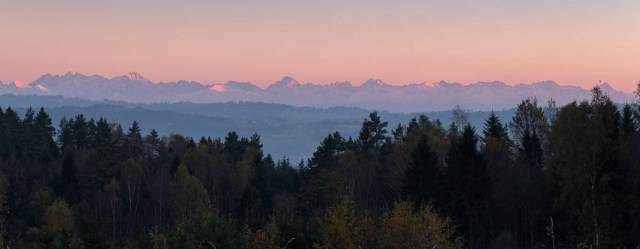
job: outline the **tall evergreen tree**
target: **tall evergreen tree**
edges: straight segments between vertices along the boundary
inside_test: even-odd
[[[152,129],[149,135],[147,140],[150,145],[150,150],[151,148],[150,154],[152,158],[156,158],[159,157],[162,149],[162,142],[158,133],[155,129]],[[210,142],[207,143],[210,144]]]
[[[19,136],[21,133],[21,121],[17,113],[9,106],[5,111],[3,119],[4,133],[4,140],[3,144],[5,148],[3,152],[5,158],[9,157],[13,155],[16,156],[16,152],[17,153],[23,150],[23,145],[20,141]]]
[[[630,105],[626,104],[623,109],[621,120],[621,128],[622,136],[626,138],[627,138],[636,132],[637,132],[638,128],[638,124],[635,120],[633,111]]]
[[[432,149],[427,135],[422,135],[415,149],[412,154],[412,159],[406,173],[403,190],[405,197],[411,200],[419,206],[428,202],[434,202],[439,205],[442,200],[441,195],[444,188],[443,174],[438,165],[438,157]]]
[[[78,180],[77,175],[77,169],[75,165],[75,161],[74,157],[73,152],[69,152],[64,155],[59,181],[59,192],[62,197],[69,203],[75,203],[80,197]]]
[[[127,145],[129,153],[132,157],[142,157],[143,147],[143,143],[142,139],[141,130],[137,121],[134,120],[131,126],[128,131],[127,135]]]
[[[75,148],[78,149],[86,149],[89,145],[90,141],[89,134],[89,128],[86,120],[84,116],[85,115],[80,114],[75,117],[75,118],[71,128],[72,128],[73,139],[75,144]]]
[[[446,178],[448,182],[449,193],[448,198],[449,201],[448,208],[451,215],[457,223],[461,225],[461,230],[469,242],[469,248],[479,248],[487,246],[488,233],[489,231],[487,227],[483,227],[488,216],[488,199],[489,187],[488,176],[486,166],[478,149],[478,139],[474,128],[467,124],[458,138],[452,141],[450,149],[447,156]]]
[[[387,122],[383,122],[377,112],[373,112],[369,114],[369,118],[364,120],[357,140],[358,150],[364,153],[370,153],[380,148],[385,141],[387,132],[386,128],[388,124]]]
[[[36,145],[38,153],[40,159],[46,162],[53,160],[54,156],[58,153],[58,149],[53,138],[55,135],[55,129],[52,124],[51,118],[49,116],[45,111],[44,108],[40,108],[35,118],[34,125],[37,141]]]
[[[113,137],[111,127],[106,119],[100,118],[96,124],[95,133],[94,146],[98,152],[106,154],[110,153],[113,148]]]
[[[492,137],[498,140],[507,140],[508,138],[507,130],[505,126],[503,126],[500,120],[496,115],[495,112],[492,111],[487,119],[484,124],[483,134],[486,141],[487,136],[488,137]]]

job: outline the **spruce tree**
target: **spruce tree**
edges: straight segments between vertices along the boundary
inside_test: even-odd
[[[44,161],[51,161],[58,152],[58,149],[53,138],[55,134],[55,129],[52,124],[51,118],[49,116],[44,110],[45,109],[41,108],[36,115],[34,123],[35,123],[35,129],[38,150],[40,153],[38,157]]]
[[[88,147],[89,145],[89,130],[86,119],[85,119],[84,115],[80,114],[75,117],[75,120],[72,125],[72,132],[76,150],[77,149],[84,149]]]
[[[443,175],[438,166],[438,157],[432,149],[427,135],[422,135],[415,150],[413,151],[409,167],[406,171],[406,175],[404,181],[404,196],[418,205],[421,206],[426,203],[431,202],[439,203],[442,200],[440,196],[443,190]]]
[[[635,119],[634,118],[634,114],[632,109],[630,105],[626,104],[623,109],[621,120],[621,128],[622,136],[626,138],[627,138],[633,134],[638,131],[638,125]]]
[[[447,210],[456,222],[461,225],[461,230],[469,242],[469,247],[473,248],[486,247],[489,229],[479,224],[487,225],[486,220],[488,217],[488,207],[489,181],[486,166],[478,149],[478,139],[474,128],[467,124],[463,127],[462,133],[458,136],[451,136],[454,140],[447,155],[447,160],[446,177],[448,184],[448,206]],[[453,133],[457,130],[453,128]]]
[[[59,180],[59,192],[62,197],[69,203],[75,203],[80,197],[78,180],[77,175],[77,169],[75,163],[75,159],[73,152],[69,152],[64,155],[62,164],[61,173]]]
[[[500,120],[496,115],[495,112],[492,111],[489,116],[484,125],[483,134],[486,141],[487,136],[488,137],[492,137],[498,140],[504,140],[508,139],[507,130],[505,126],[503,126]]]
[[[142,157],[143,145],[141,130],[137,121],[134,120],[132,123],[131,127],[130,127],[126,136],[127,138],[127,145],[129,154],[133,157]]]

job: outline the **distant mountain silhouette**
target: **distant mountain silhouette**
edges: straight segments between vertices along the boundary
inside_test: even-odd
[[[513,107],[524,98],[537,97],[541,102],[553,98],[559,105],[575,100],[587,99],[590,94],[589,89],[573,86],[563,86],[551,81],[547,81],[510,85],[503,82],[480,82],[464,85],[459,83],[442,81],[431,83],[421,83],[401,85],[389,84],[379,79],[370,79],[359,85],[354,85],[349,82],[338,82],[330,84],[301,83],[293,78],[287,76],[263,89],[249,82],[229,81],[225,83],[208,84],[192,81],[162,82],[152,82],[135,71],[124,75],[111,78],[95,75],[85,75],[78,73],[67,73],[63,75],[55,75],[47,74],[30,83],[14,82],[7,84],[0,84],[0,94],[12,94],[59,95],[67,97],[94,100],[108,100],[138,103],[179,102],[187,101],[201,103],[236,101],[252,101],[316,107],[347,106],[401,112],[436,111],[450,109],[457,105],[474,110],[499,110]],[[631,94],[616,90],[606,83],[601,83],[601,87],[614,101],[622,103],[631,101],[633,98]]]

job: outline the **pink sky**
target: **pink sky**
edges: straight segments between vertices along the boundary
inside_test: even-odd
[[[399,4],[388,1],[373,1],[364,5],[359,1],[328,1],[321,3],[306,3],[302,1],[187,1],[179,4],[159,1],[111,1],[107,2],[62,0],[49,3],[0,3],[0,80],[7,81],[17,80],[30,81],[46,73],[61,73],[72,71],[109,76],[121,75],[129,71],[137,71],[154,81],[195,80],[207,83],[231,80],[250,81],[265,86],[287,74],[303,82],[328,83],[347,80],[357,84],[369,78],[380,78],[387,82],[402,84],[416,82],[445,80],[465,83],[497,80],[514,83],[554,80],[560,83],[590,87],[602,80],[619,89],[631,92],[640,78],[640,1],[515,1],[511,4],[496,0],[482,1],[403,1]]]

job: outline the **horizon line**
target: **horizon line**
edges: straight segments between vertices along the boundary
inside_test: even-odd
[[[280,79],[267,84],[263,86],[250,81],[236,80],[231,79],[223,82],[203,82],[195,80],[188,80],[184,79],[172,81],[157,81],[144,77],[141,73],[134,71],[130,71],[126,73],[112,76],[111,77],[95,73],[91,74],[87,74],[76,71],[68,71],[62,74],[46,73],[41,75],[35,79],[30,81],[25,81],[20,79],[4,82],[0,79],[0,83],[5,84],[30,82],[27,84],[31,85],[36,81],[46,76],[53,76],[62,77],[68,75],[79,75],[87,77],[95,76],[104,78],[110,80],[121,77],[126,77],[130,79],[135,78],[141,81],[145,81],[157,84],[169,84],[183,81],[195,83],[205,86],[223,85],[231,82],[242,83],[248,83],[264,90],[284,80],[289,79],[300,85],[311,85],[328,86],[340,84],[348,84],[354,87],[360,87],[371,81],[375,81],[390,86],[401,87],[415,85],[434,85],[438,83],[458,84],[465,86],[486,83],[501,83],[508,86],[529,85],[544,83],[553,83],[561,87],[574,87],[589,90],[597,86],[601,86],[605,85],[616,91],[634,95],[634,91],[627,91],[618,89],[613,87],[610,82],[600,80],[591,87],[586,88],[577,83],[563,83],[550,79],[527,82],[511,82],[499,80],[493,80],[487,81],[481,80],[469,82],[448,81],[443,79],[431,81],[425,80],[413,82],[402,83],[392,82],[390,83],[379,78],[371,77],[359,84],[355,84],[351,81],[347,80],[340,81],[326,82],[299,81],[295,77],[285,74]],[[640,84],[640,80],[636,83]]]

